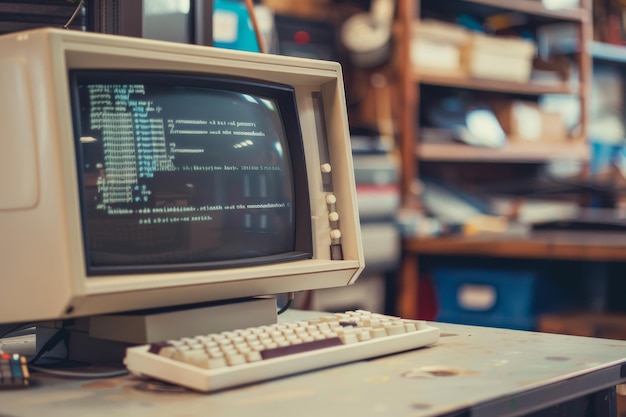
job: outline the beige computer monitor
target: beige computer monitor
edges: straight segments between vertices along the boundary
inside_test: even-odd
[[[348,285],[354,282],[364,267],[341,68],[339,63],[227,50],[118,36],[53,29],[39,29],[0,37],[0,184],[0,323],[7,323],[59,319],[272,294]],[[86,70],[103,73],[128,72],[254,80],[269,86],[280,85],[293,89],[303,145],[299,156],[306,175],[291,185],[306,197],[307,215],[297,230],[310,244],[310,253],[302,259],[267,261],[254,265],[230,259],[225,268],[218,262],[195,263],[191,269],[183,264],[160,266],[159,262],[149,268],[127,268],[123,265],[90,273],[88,236],[85,227],[84,188],[89,180],[80,167],[79,149],[81,141],[76,122],[77,114],[71,72]],[[208,230],[196,235],[196,239],[211,239],[226,230]]]

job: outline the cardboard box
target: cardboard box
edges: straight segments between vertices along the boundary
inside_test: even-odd
[[[556,112],[551,112],[541,109],[537,103],[528,101],[516,100],[493,103],[494,112],[503,129],[510,140],[515,141],[538,142],[536,141],[549,142],[562,142],[567,140],[568,136],[567,127],[561,115]]]

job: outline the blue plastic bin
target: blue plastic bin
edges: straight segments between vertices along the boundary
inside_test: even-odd
[[[524,271],[456,268],[436,268],[431,272],[435,283],[439,309],[437,321],[464,324],[525,330],[536,330],[537,315],[555,309],[560,303],[559,298],[546,280],[533,271]]]

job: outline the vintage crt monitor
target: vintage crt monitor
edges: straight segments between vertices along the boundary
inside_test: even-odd
[[[81,317],[220,301],[229,303],[257,296],[353,284],[364,267],[341,68],[337,63],[58,29],[41,29],[0,36],[0,263],[0,324]],[[208,313],[202,320],[222,320]]]

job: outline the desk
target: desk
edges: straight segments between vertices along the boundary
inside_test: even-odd
[[[587,411],[589,415],[615,415],[615,385],[626,380],[626,341],[618,341],[438,323],[433,323],[443,331],[439,343],[432,347],[289,377],[213,394],[202,394],[190,392],[151,392],[140,389],[146,384],[129,376],[93,381],[60,379],[35,375],[36,385],[25,390],[0,392],[0,417],[23,417],[42,416],[51,417],[126,417],[261,416],[265,417],[406,416],[414,417],[442,415],[467,416],[516,416],[546,410],[568,410],[568,417]]]
[[[403,246],[404,254],[400,274],[398,308],[398,314],[404,317],[417,317],[418,283],[418,257],[422,255],[470,256],[514,258],[600,261],[605,262],[626,261],[626,234],[611,232],[542,231],[531,233],[527,236],[489,235],[478,235],[469,237],[457,236],[413,239],[405,241]]]

